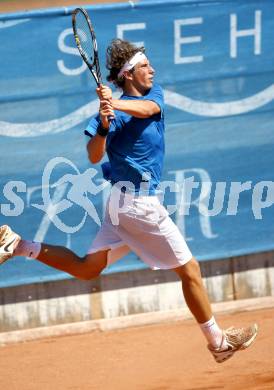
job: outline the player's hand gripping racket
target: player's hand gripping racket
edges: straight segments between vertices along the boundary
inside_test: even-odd
[[[72,14],[72,21],[73,31],[76,43],[81,56],[91,72],[96,82],[98,87],[102,84],[101,74],[98,55],[98,50],[96,38],[94,30],[87,12],[84,8],[76,8]]]

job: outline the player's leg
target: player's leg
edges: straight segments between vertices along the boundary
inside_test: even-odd
[[[223,336],[223,331],[217,324],[213,316],[207,292],[204,287],[199,264],[194,257],[185,264],[177,268],[174,268],[174,270],[180,278],[182,282],[182,288],[186,303],[187,303],[188,307],[197,321],[200,325],[203,332],[207,339],[208,343],[216,348],[220,346]]]
[[[205,289],[203,283],[199,265],[195,258],[190,259],[186,264],[174,269],[174,270],[182,281],[182,287],[184,296],[187,304],[190,310],[196,319],[198,323],[204,323],[210,320],[212,316],[212,312],[210,303]]]
[[[47,265],[55,268],[62,271],[66,272],[79,279],[85,280],[89,280],[98,277],[103,270],[107,265],[107,250],[101,251],[95,253],[89,254],[83,257],[80,257],[70,250],[64,247],[44,244],[41,244],[41,249],[36,259],[43,263]]]
[[[256,336],[257,332],[257,327],[255,324],[251,327],[240,329],[232,329],[224,331],[219,327],[214,318],[208,296],[203,284],[199,263],[193,257],[181,233],[169,216],[167,212],[156,197],[140,197],[133,200],[130,209],[128,213],[121,213],[119,216],[119,235],[126,244],[146,263],[152,268],[173,269],[179,276],[182,281],[183,291],[187,304],[200,326],[208,342],[209,348],[217,362],[222,362],[232,356],[234,352],[240,349],[247,348],[252,342]]]
[[[64,247],[44,244],[23,240],[7,226],[5,225],[0,227],[0,264],[13,257],[14,256],[22,256],[34,258],[47,265],[68,273],[77,278],[87,280],[97,277],[107,265],[107,250],[101,251],[87,255],[83,258],[78,256],[70,250]]]
[[[256,324],[245,328],[230,328],[224,331],[219,327],[212,313],[211,307],[207,293],[204,287],[198,262],[193,258],[185,264],[173,270],[175,271],[182,281],[182,286],[185,299],[190,310],[199,324],[208,342],[208,347],[217,362],[220,363],[233,356],[236,351],[249,347],[256,337],[258,328]]]

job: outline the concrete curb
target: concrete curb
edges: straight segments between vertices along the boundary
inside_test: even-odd
[[[193,318],[188,309],[176,309],[176,310],[157,312],[153,312],[137,314],[114,318],[94,320],[43,327],[15,331],[0,333],[0,346],[4,346],[8,344],[31,341],[41,339],[52,337],[81,334],[93,331],[105,331],[119,329],[163,323],[179,321]],[[263,297],[261,298],[256,298],[224,302],[212,304],[213,313],[227,313],[249,311],[271,308],[274,308],[274,297]]]

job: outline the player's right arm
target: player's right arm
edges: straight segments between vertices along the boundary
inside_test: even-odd
[[[105,153],[106,147],[106,136],[103,136],[97,133],[90,140],[87,145],[88,157],[91,163],[95,164],[101,161]],[[99,125],[103,132],[109,130],[109,117],[114,115],[112,106],[109,100],[100,100],[100,107],[99,111],[100,117],[100,123]]]

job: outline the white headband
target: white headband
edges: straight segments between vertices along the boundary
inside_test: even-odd
[[[140,52],[137,52],[130,60],[125,63],[118,74],[118,78],[121,78],[123,75],[125,71],[129,71],[130,70],[139,62],[143,60],[147,59],[147,58],[144,53]]]

